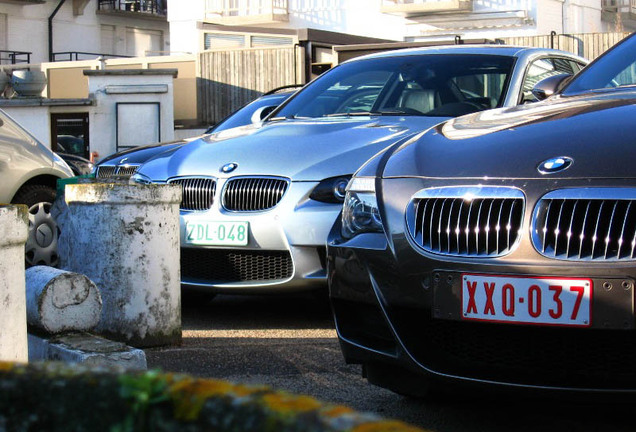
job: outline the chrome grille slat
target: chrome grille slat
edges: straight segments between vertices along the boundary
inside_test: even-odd
[[[582,259],[583,247],[583,243],[585,239],[585,229],[587,221],[587,217],[589,214],[589,209],[591,205],[591,201],[590,200],[587,204],[583,222],[581,229],[581,232],[579,236],[580,241],[579,244],[579,250],[578,259]]]
[[[608,259],[608,252],[612,238],[611,237],[611,227],[613,227],[613,223],[616,212],[617,207],[618,205],[618,201],[616,201],[612,209],[612,214],[610,220],[610,224],[609,222],[610,229],[605,237],[605,242],[604,259]]]
[[[594,234],[592,238],[593,242],[592,243],[592,249],[591,256],[593,260],[595,256],[596,245],[598,237],[598,230],[602,212],[605,201],[601,201],[601,204],[596,217],[596,222],[594,232]]]
[[[511,238],[514,232],[513,228],[512,227],[513,222],[512,217],[514,213],[514,209],[517,204],[517,201],[513,201],[511,205],[511,209],[508,213],[508,221],[506,226],[507,234],[506,238],[507,240],[507,249],[510,249],[511,245]]]
[[[557,190],[547,194],[538,201],[532,216],[532,242],[536,249],[543,255],[550,258],[575,261],[627,261],[635,259],[636,237],[636,189],[628,188],[583,188]],[[554,213],[558,207],[559,216],[555,218]],[[631,238],[631,247],[627,245]]]
[[[554,231],[555,240],[554,244],[555,254],[559,255],[559,241],[560,235],[562,230],[560,229],[561,225],[561,219],[563,215],[563,210],[565,203],[565,201],[561,201],[560,204],[558,212],[557,223],[557,227]]]
[[[518,242],[523,221],[524,203],[524,196],[518,189],[501,187],[447,187],[426,189],[415,194],[409,204],[407,211],[407,224],[412,240],[420,247],[429,252],[445,255],[475,257],[501,256],[509,253]],[[490,235],[491,230],[496,234]]]
[[[201,211],[207,210],[211,208],[214,201],[214,197],[216,190],[216,183],[215,179],[202,177],[202,178],[195,177],[191,178],[180,178],[168,180],[168,183],[173,184],[178,184],[182,186],[182,201],[180,207],[182,210]]]
[[[477,254],[479,254],[479,235],[481,231],[481,213],[483,206],[484,200],[480,200],[480,202],[476,223],[476,233],[475,237],[476,247],[475,249]],[[470,250],[468,250],[467,253],[470,254]]]
[[[617,255],[617,258],[621,259],[622,253],[621,255],[623,244],[625,244],[624,238],[625,230],[630,212],[632,204],[632,202],[629,202],[628,206],[625,212],[625,218],[624,218],[619,239],[619,247]]]
[[[287,189],[289,184],[288,180],[283,178],[265,177],[240,177],[230,179],[226,184],[223,194],[223,207],[227,210],[231,211],[244,212],[261,211],[270,209],[274,207],[279,203]]]
[[[572,242],[573,225],[574,223],[576,213],[576,209],[580,201],[576,201],[573,208],[570,219],[570,223],[568,229],[568,233],[566,234],[567,238],[566,257],[570,257],[570,250]]]
[[[501,219],[504,203],[502,200],[500,203],[498,216],[497,220],[496,231],[497,229],[496,242],[496,246],[495,250],[499,252],[499,242],[501,234]]]

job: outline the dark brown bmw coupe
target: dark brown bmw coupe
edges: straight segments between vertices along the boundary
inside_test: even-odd
[[[636,392],[636,321],[634,310],[636,271],[636,73],[636,37],[629,37],[570,79],[552,78],[547,87],[564,87],[542,102],[478,113],[449,120],[383,152],[363,166],[348,185],[341,221],[332,229],[328,246],[330,294],[342,350],[348,363],[361,363],[370,382],[404,394],[423,395],[433,382],[470,382],[502,386],[583,391]],[[544,83],[537,93],[551,93]]]

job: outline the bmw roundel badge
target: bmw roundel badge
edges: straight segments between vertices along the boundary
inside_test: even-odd
[[[236,163],[227,163],[221,167],[221,171],[224,173],[229,173],[235,170],[238,166],[238,164]]]
[[[537,169],[542,174],[550,174],[562,171],[570,167],[573,163],[573,159],[565,156],[561,156],[559,157],[554,157],[540,163]]]

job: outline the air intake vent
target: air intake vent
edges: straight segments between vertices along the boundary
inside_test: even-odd
[[[216,183],[215,179],[209,178],[180,178],[169,180],[169,183],[182,185],[182,200],[180,208],[184,210],[201,211],[210,209],[214,201],[214,197],[216,189]]]
[[[409,233],[414,241],[426,251],[438,254],[457,256],[478,257],[490,257],[501,256],[509,253],[518,241],[521,231],[525,204],[523,193],[518,189],[499,187],[450,187],[444,188],[427,189],[417,193],[413,198],[407,210],[407,220]]]
[[[533,216],[532,238],[534,246],[542,255],[552,258],[577,261],[620,261],[636,259],[636,189],[590,188],[588,189],[568,189],[551,192],[543,197],[536,206]]]
[[[215,283],[250,282],[281,281],[292,277],[294,268],[289,251],[247,250],[199,249],[181,248],[181,268],[182,280],[190,282]]]
[[[226,210],[245,212],[266,210],[274,207],[279,203],[286,191],[289,183],[287,179],[263,177],[257,177],[255,178],[240,178],[230,179],[227,183],[224,190],[223,206]]]

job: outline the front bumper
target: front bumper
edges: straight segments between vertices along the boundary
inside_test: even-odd
[[[208,211],[180,211],[181,233],[181,283],[187,289],[232,293],[295,291],[316,289],[326,286],[325,244],[328,233],[339,213],[340,205],[322,203],[307,198],[317,183],[313,182],[292,182],[280,203],[270,210],[253,212],[234,212],[226,210],[216,204]],[[206,246],[187,244],[185,224],[203,221],[226,222],[245,222],[249,223],[247,246]],[[219,191],[224,186],[220,182]]]
[[[341,237],[339,223],[333,228],[328,241],[327,257],[330,297],[343,353],[347,362],[407,372],[410,376],[499,387],[604,392],[636,392],[636,335],[634,313],[634,284],[636,280],[636,266],[632,263],[562,262],[541,257],[524,238],[518,248],[508,256],[497,258],[465,258],[438,256],[418,250],[405,238],[403,214],[399,214],[404,205],[392,204],[395,214],[384,212],[392,237],[381,234],[362,234],[346,241]],[[464,273],[521,277],[589,278],[593,284],[591,325],[587,328],[479,322],[462,320],[461,277]],[[399,384],[390,388],[400,390]]]

